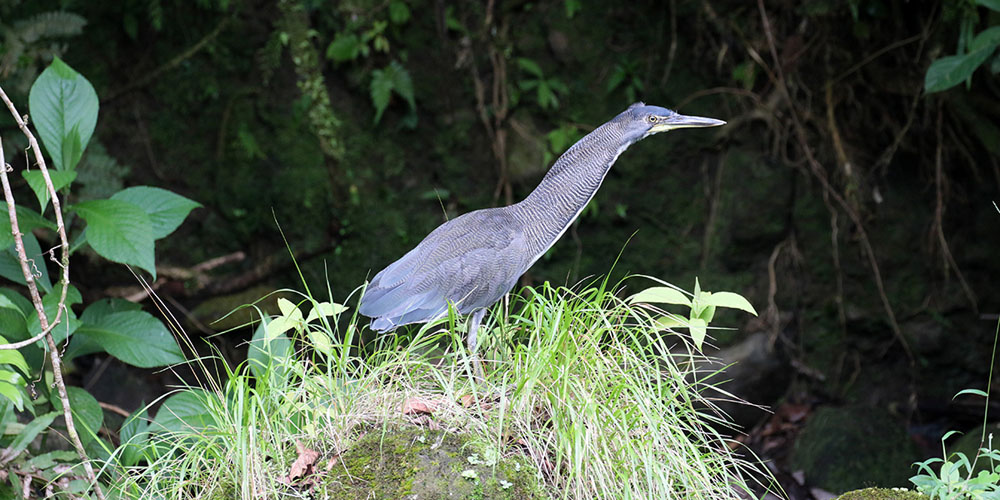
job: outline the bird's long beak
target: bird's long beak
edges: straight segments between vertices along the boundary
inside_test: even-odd
[[[685,128],[699,128],[720,126],[726,124],[726,121],[706,117],[690,116],[678,114],[673,114],[655,125],[651,128],[650,132],[654,133],[663,132],[676,129]]]

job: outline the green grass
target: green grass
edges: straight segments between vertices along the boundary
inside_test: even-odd
[[[477,379],[464,344],[463,323],[454,316],[403,335],[361,336],[365,318],[353,316],[353,309],[331,316],[307,314],[313,308],[334,312],[306,294],[294,310],[286,303],[278,327],[259,327],[251,348],[251,361],[225,371],[222,384],[212,384],[196,397],[202,404],[179,405],[168,400],[154,420],[145,461],[127,468],[108,468],[120,493],[129,498],[290,498],[306,496],[280,483],[296,456],[295,441],[321,453],[320,470],[329,458],[348,452],[365,432],[422,423],[463,437],[479,460],[497,471],[505,457],[520,456],[533,467],[541,488],[552,498],[648,499],[653,498],[732,498],[745,489],[754,462],[731,452],[733,443],[716,429],[726,429],[725,417],[706,396],[716,391],[708,380],[712,375],[694,369],[704,359],[684,336],[654,326],[662,313],[648,306],[629,305],[601,283],[578,292],[566,289],[530,288],[495,307],[480,336],[486,377]],[[403,415],[405,401],[419,401],[432,409],[429,416]],[[177,425],[169,414],[196,425]],[[338,485],[323,484],[330,495]],[[201,414],[200,421],[185,413]]]

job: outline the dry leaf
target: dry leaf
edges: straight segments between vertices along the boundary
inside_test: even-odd
[[[287,485],[298,479],[312,474],[314,466],[319,456],[319,453],[304,446],[301,441],[296,440],[296,448],[298,456],[291,466],[287,478]]]
[[[401,410],[404,415],[414,415],[423,414],[430,415],[437,409],[437,405],[433,402],[416,398],[408,398],[404,403]]]

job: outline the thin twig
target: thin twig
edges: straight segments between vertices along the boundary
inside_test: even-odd
[[[707,158],[702,164],[702,170],[705,178],[704,183],[704,192],[708,206],[708,213],[704,228],[701,255],[699,269],[705,270],[711,251],[711,245],[719,207],[720,203],[723,174],[726,158],[726,154],[724,153],[719,156],[714,177],[714,180],[709,179],[709,170]]]
[[[58,323],[54,320],[48,327],[35,336],[31,338],[13,343],[5,344],[0,345],[0,351],[5,350],[15,350],[32,344],[44,338]],[[2,145],[0,145],[0,151],[2,151]],[[18,229],[14,229],[15,232]],[[59,319],[57,315],[57,319]]]
[[[874,52],[841,74],[834,78],[830,85],[835,84],[857,71],[873,60],[886,53],[895,49],[923,39],[928,35],[926,30],[923,32],[905,39],[899,40],[884,47]]]
[[[231,20],[231,16],[227,16],[221,20],[214,29],[193,45],[166,63],[144,74],[142,78],[136,79],[120,89],[110,92],[108,96],[101,100],[102,104],[114,100],[124,94],[144,86],[154,81],[159,78],[161,74],[178,66],[187,59],[193,56],[206,46],[220,34],[225,27]]]
[[[5,92],[0,87],[0,96],[25,135],[35,156],[37,166],[42,173],[52,203],[61,245],[61,293],[52,324],[56,324],[60,319],[65,303],[69,282],[69,245],[62,214],[60,201],[49,174],[37,140]],[[44,336],[49,348],[49,357],[52,364],[54,380],[62,403],[64,419],[70,439],[80,458],[86,474],[99,500],[106,500],[92,465],[76,430],[65,382],[62,375],[60,354],[51,332]],[[22,270],[42,331],[51,330],[32,272],[28,267],[28,259],[24,248],[22,236],[18,228],[14,201],[7,175],[7,166],[4,162],[0,167],[0,175],[11,221],[12,231]],[[0,143],[0,159],[4,158]]]
[[[935,162],[935,187],[936,201],[934,221],[932,225],[932,231],[936,237],[940,246],[942,254],[942,269],[945,279],[947,279],[949,266],[953,269],[967,298],[976,314],[978,314],[978,302],[975,294],[965,279],[963,274],[954,258],[944,233],[945,192],[945,185],[947,181],[943,173],[942,159],[943,151],[942,126],[943,116],[942,107],[939,101],[937,117],[936,135],[937,143]]]
[[[101,408],[112,412],[126,418],[131,415],[128,411],[116,405],[104,402],[98,402]]]
[[[768,280],[767,308],[764,315],[765,321],[770,324],[771,328],[768,344],[769,349],[773,350],[780,333],[780,311],[775,300],[778,290],[776,271],[777,261],[784,246],[788,245],[789,241],[787,238],[774,246],[768,260],[767,268]]]

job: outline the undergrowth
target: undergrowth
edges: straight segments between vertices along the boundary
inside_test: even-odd
[[[528,288],[495,307],[481,334],[485,376],[475,377],[460,320],[453,315],[405,334],[372,337],[363,327],[365,319],[344,306],[303,293],[297,303],[281,299],[281,314],[258,322],[247,362],[225,370],[222,383],[178,389],[139,432],[129,433],[115,454],[122,467],[109,467],[118,494],[131,498],[306,498],[310,490],[321,499],[339,486],[325,483],[324,476],[367,430],[419,425],[466,436],[494,465],[505,457],[520,456],[533,466],[540,497],[632,499],[669,498],[729,499],[751,490],[748,477],[759,474],[754,461],[733,451],[739,448],[718,429],[728,430],[727,418],[711,401],[713,374],[697,370],[705,358],[686,335],[663,329],[663,312],[648,304],[632,303],[617,296],[622,288],[598,284],[578,290],[549,287]],[[297,476],[288,474],[305,450],[317,453],[313,468]],[[122,460],[126,452],[136,459]]]

